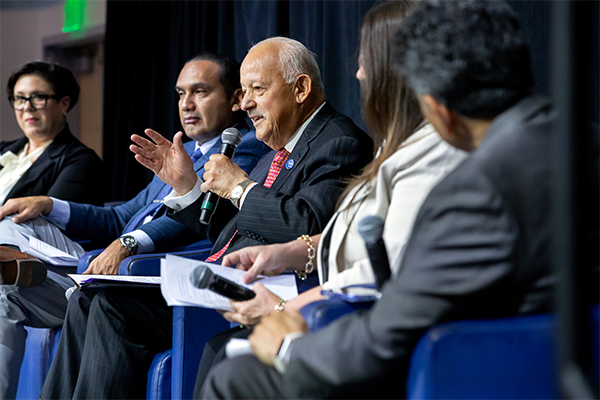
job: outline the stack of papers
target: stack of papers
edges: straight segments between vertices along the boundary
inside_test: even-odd
[[[173,306],[195,306],[223,310],[231,310],[229,299],[207,289],[198,289],[191,284],[190,277],[191,272],[199,265],[205,265],[215,274],[220,275],[245,287],[252,288],[253,284],[245,284],[242,280],[245,271],[167,254],[165,258],[161,260],[161,291],[168,305]],[[298,295],[294,275],[281,275],[271,277],[259,276],[255,282],[260,282],[267,288],[282,299],[288,300]]]

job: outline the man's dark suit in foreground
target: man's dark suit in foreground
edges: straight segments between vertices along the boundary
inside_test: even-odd
[[[289,312],[277,313],[263,319],[250,337],[255,356],[243,356],[227,360],[215,367],[204,386],[203,398],[401,398],[405,396],[405,375],[414,345],[427,329],[438,323],[460,319],[492,318],[546,312],[552,310],[552,283],[550,228],[550,129],[553,118],[551,107],[545,99],[531,94],[533,81],[529,68],[527,47],[515,16],[505,3],[484,1],[468,2],[425,1],[403,22],[398,37],[398,67],[419,95],[422,111],[444,139],[455,146],[472,152],[469,158],[432,190],[418,214],[398,277],[384,286],[382,297],[369,312],[344,317],[318,332],[292,340],[286,352],[278,354],[285,336],[307,330],[301,315]],[[277,357],[278,370],[272,367]]]

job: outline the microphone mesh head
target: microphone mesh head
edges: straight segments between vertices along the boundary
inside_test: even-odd
[[[208,284],[212,276],[212,272],[207,266],[203,265],[199,265],[191,272],[189,278],[192,285],[198,288],[203,289],[208,287]]]
[[[369,215],[371,216],[364,217],[359,223],[357,228],[358,232],[365,242],[370,244],[374,243],[382,237],[384,226],[384,222],[379,216],[375,215]]]
[[[223,131],[222,136],[222,141],[224,144],[228,144],[237,147],[241,141],[242,137],[241,133],[237,129],[233,128],[228,128]]]

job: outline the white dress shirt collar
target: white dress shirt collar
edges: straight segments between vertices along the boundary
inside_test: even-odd
[[[326,102],[324,101],[297,130],[292,137],[284,147],[290,154],[292,152],[295,146],[306,128],[309,124],[314,118],[317,113],[322,109]]]

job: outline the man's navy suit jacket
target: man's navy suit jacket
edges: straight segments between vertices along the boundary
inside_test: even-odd
[[[86,204],[70,203],[70,217],[65,233],[70,236],[104,242],[113,240],[120,236],[130,222],[156,200],[158,195],[166,184],[155,176],[148,186],[132,199],[121,205],[114,207],[99,207]],[[186,228],[166,215],[162,215],[138,228],[143,231],[152,239],[156,251],[166,251],[201,240],[206,237]],[[252,170],[263,155],[271,149],[256,139],[255,132],[250,130],[245,123],[235,127],[242,133],[243,138],[234,155],[233,161],[248,173]],[[197,175],[201,177],[204,173],[204,165],[212,154],[218,153],[222,143],[220,137],[213,147],[193,164]],[[195,140],[184,144],[185,151],[189,154],[193,153],[195,146]]]

